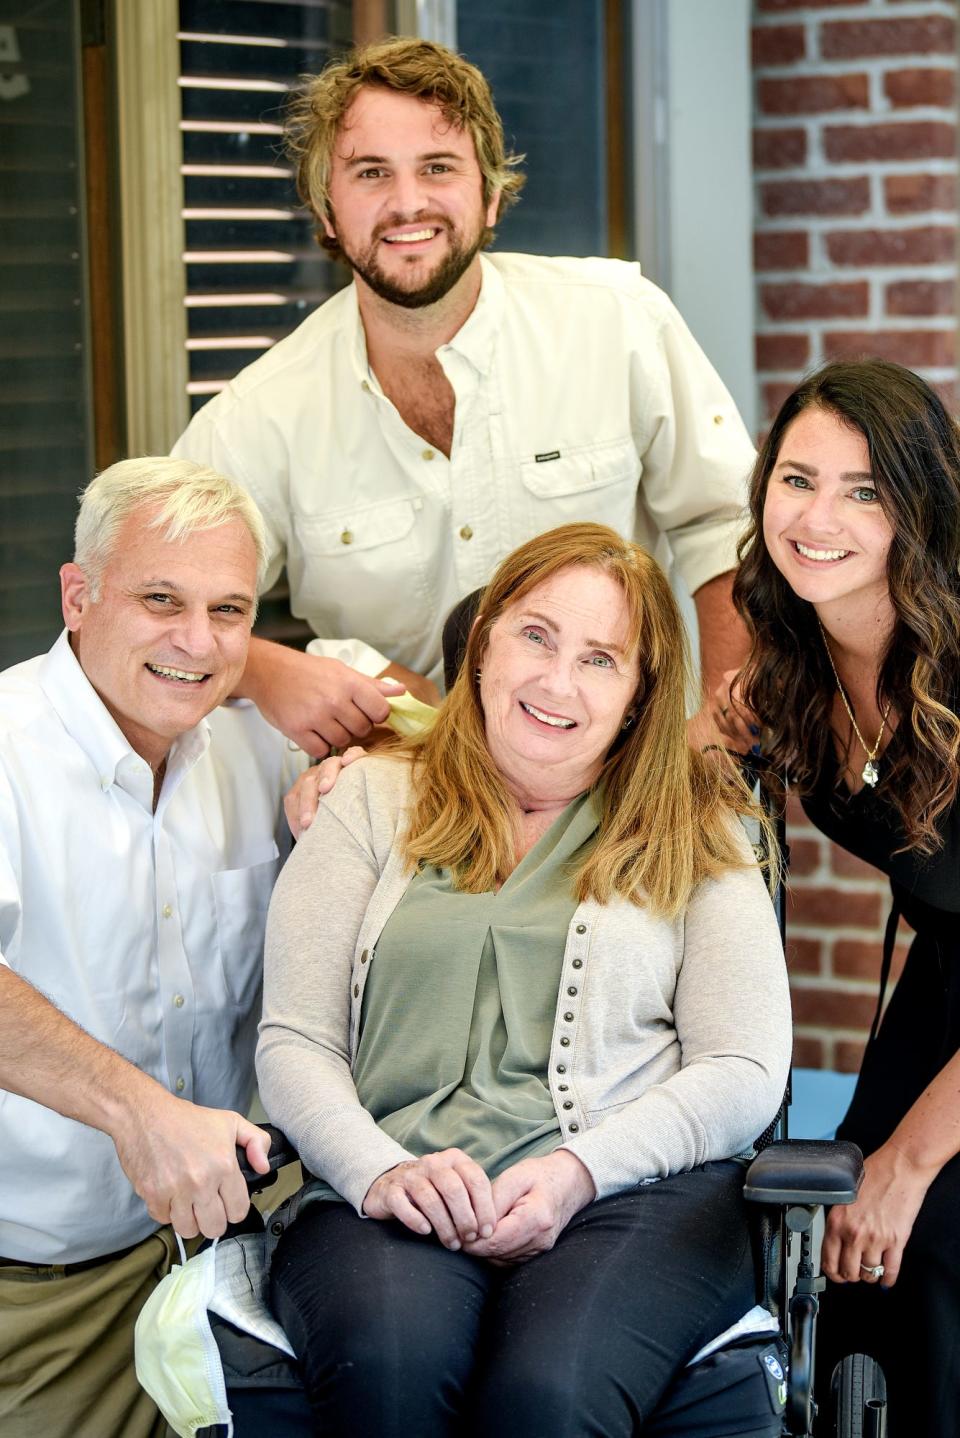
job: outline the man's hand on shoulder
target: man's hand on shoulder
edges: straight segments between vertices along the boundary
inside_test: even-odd
[[[401,693],[405,685],[390,678],[369,678],[336,659],[311,655],[263,640],[252,640],[247,668],[236,694],[252,699],[267,720],[312,757],[323,758],[332,747],[345,748],[368,735],[375,724],[383,724],[389,711],[385,696]]]
[[[269,1135],[236,1112],[202,1107],[174,1097],[150,1080],[110,1130],[121,1165],[135,1191],[144,1201],[151,1217],[161,1224],[170,1223],[183,1237],[220,1237],[229,1222],[240,1222],[249,1211],[249,1196],[237,1162],[236,1148],[244,1148],[251,1167],[262,1173],[268,1172]]]
[[[367,751],[361,746],[352,746],[341,754],[329,757],[320,763],[305,770],[298,778],[284,797],[284,810],[293,838],[298,840],[313,822],[322,796],[332,790],[342,769],[362,757]]]

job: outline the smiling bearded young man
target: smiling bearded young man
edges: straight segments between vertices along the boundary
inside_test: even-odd
[[[282,818],[282,794],[305,762],[247,701],[225,705],[244,668],[264,551],[262,522],[249,496],[221,476],[188,462],[164,458],[123,461],[103,472],[84,493],[77,524],[75,559],[60,570],[65,630],[49,652],[0,674],[0,1072],[4,1199],[0,1211],[0,1429],[6,1438],[158,1438],[167,1427],[135,1379],[132,1329],[141,1307],[176,1255],[172,1234],[217,1236],[250,1207],[235,1150],[264,1172],[267,1135],[243,1117],[251,1099],[266,905],[289,840]]]
[[[738,667],[747,645],[728,593],[753,449],[730,396],[667,297],[625,261],[482,253],[523,183],[484,76],[462,57],[430,41],[401,37],[354,51],[306,82],[287,116],[287,146],[322,245],[350,265],[353,283],[327,301],[199,410],[174,451],[227,473],[255,497],[268,527],[270,583],[286,564],[292,609],[318,634],[307,655],[254,639],[242,686],[274,724],[316,756],[362,737],[388,713],[382,679],[392,675],[429,700],[441,678],[441,627],[456,601],[487,582],[499,562],[519,543],[568,521],[602,522],[675,562],[696,604],[707,692],[725,669]],[[704,743],[706,718],[702,715],[690,739]]]

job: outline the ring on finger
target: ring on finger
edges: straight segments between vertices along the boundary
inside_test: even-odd
[[[860,1269],[864,1274],[874,1279],[878,1280],[884,1276],[885,1270],[884,1264],[880,1263],[874,1265],[870,1265],[860,1262]]]

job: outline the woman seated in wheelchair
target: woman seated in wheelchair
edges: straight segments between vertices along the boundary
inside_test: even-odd
[[[601,526],[575,523],[532,540],[506,559],[483,595],[459,676],[431,732],[346,768],[282,873],[271,908],[258,1071],[263,1102],[322,1184],[282,1237],[272,1264],[271,1301],[296,1350],[319,1433],[419,1437],[452,1433],[548,1435],[638,1432],[689,1357],[753,1306],[754,1275],[738,1159],[779,1109],[790,1058],[790,1012],[781,943],[763,877],[738,820],[752,805],[737,777],[689,750],[685,732],[686,663],[683,624],[663,574],[647,554]]]
[[[733,743],[745,749],[757,724],[774,773],[788,771],[810,818],[826,835],[889,875],[894,901],[882,970],[886,973],[901,912],[917,934],[893,996],[867,1047],[852,1103],[837,1135],[857,1142],[866,1156],[864,1185],[854,1205],[832,1209],[827,1225],[822,1264],[832,1282],[823,1300],[817,1352],[826,1368],[851,1347],[871,1353],[884,1367],[889,1393],[891,1433],[909,1438],[956,1438],[960,1431],[960,957],[960,434],[936,393],[919,376],[889,362],[865,361],[828,364],[786,399],[759,457],[752,484],[751,517],[735,594],[753,635],[753,649],[739,687],[717,694],[717,720]]]

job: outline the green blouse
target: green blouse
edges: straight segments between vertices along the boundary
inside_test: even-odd
[[[469,894],[457,891],[449,870],[424,867],[414,876],[376,943],[364,997],[354,1079],[361,1103],[385,1131],[412,1153],[421,1154],[456,1146],[471,1155],[492,1178],[524,1157],[546,1154],[557,1146],[561,1132],[547,1082],[547,1066],[568,928],[577,905],[571,889],[571,876],[595,837],[598,819],[589,793],[571,802],[495,893]]]

